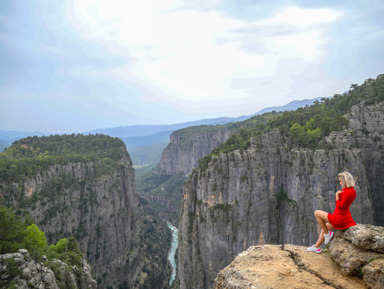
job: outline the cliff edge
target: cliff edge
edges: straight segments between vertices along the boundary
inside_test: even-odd
[[[215,280],[214,289],[251,288],[340,288],[384,288],[384,227],[359,224],[346,230],[337,232],[329,247],[329,251],[325,249],[322,254],[315,254],[306,251],[306,247],[293,245],[265,245],[253,246],[237,256],[234,261],[220,272]]]

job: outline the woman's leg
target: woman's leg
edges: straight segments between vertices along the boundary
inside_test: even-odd
[[[320,234],[318,240],[315,245],[316,249],[317,247],[318,249],[325,240],[324,234],[324,230],[322,229]],[[326,224],[328,231],[335,229],[330,223],[326,223]]]
[[[324,232],[321,234],[328,234],[328,229],[326,223],[329,223],[328,217],[328,213],[320,210],[316,210],[314,213],[315,216],[319,224]]]

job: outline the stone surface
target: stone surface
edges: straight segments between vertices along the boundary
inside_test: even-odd
[[[62,271],[60,276],[56,276],[52,270],[40,263],[36,263],[30,256],[27,250],[22,249],[17,253],[12,253],[0,255],[0,288],[6,288],[12,280],[16,285],[18,289],[25,288],[54,289],[59,289],[57,282],[59,280],[61,284],[66,285],[66,288],[93,289],[97,289],[97,282],[92,278],[90,265],[84,260],[82,261],[81,276],[77,276],[72,272],[76,272],[76,268],[72,268],[71,270],[67,270],[68,265],[58,260],[53,260],[53,263],[60,263]],[[17,264],[21,273],[13,278],[6,274],[6,266],[4,266],[4,260],[10,258],[18,260]],[[21,268],[25,268],[22,271]]]
[[[338,234],[358,247],[365,250],[369,250],[381,253],[384,253],[384,227],[376,226],[365,224],[357,224],[357,225],[349,228],[342,233],[340,231]]]
[[[327,254],[318,254],[307,252],[305,247],[290,245],[265,245],[261,246],[254,246],[237,256],[233,262],[219,273],[215,281],[213,288],[217,289],[262,288],[295,288],[299,289],[346,288],[350,289],[365,288],[364,282],[361,278],[345,276]]]
[[[384,134],[384,103],[372,106],[356,105],[346,117],[350,122],[350,128],[340,131],[334,132],[326,139],[327,149],[314,150],[293,148],[289,138],[285,138],[277,130],[269,132],[258,139],[253,139],[251,147],[243,151],[237,151],[212,157],[207,168],[201,168],[191,174],[184,186],[184,195],[179,224],[179,251],[178,268],[181,288],[211,288],[217,273],[230,263],[237,255],[248,248],[262,243],[311,245],[317,240],[319,228],[313,214],[316,208],[331,213],[335,207],[335,194],[339,189],[337,174],[344,170],[350,171],[358,180],[356,187],[357,197],[351,207],[352,216],[357,223],[384,225],[384,195],[382,191],[382,177],[384,173],[384,138],[377,137]],[[381,237],[370,242],[371,249],[381,242]]]
[[[384,227],[375,226],[362,224],[358,224],[345,230],[341,230],[336,232],[333,239],[329,245],[330,256],[340,267],[343,272],[348,275],[362,275],[368,286],[372,288],[384,288],[384,252],[384,244],[382,241],[382,237],[384,233]]]
[[[218,130],[205,133],[200,133],[184,136],[184,130],[180,130],[172,133],[170,137],[170,142],[167,147],[163,151],[159,166],[159,167],[169,173],[183,172],[187,175],[191,173],[193,169],[198,166],[197,160],[209,154],[212,150],[214,148],[226,141],[235,130],[223,129],[218,129]]]
[[[379,259],[371,262],[366,266],[362,269],[363,275],[364,280],[370,288],[376,289],[380,289],[384,288],[384,259]]]
[[[348,241],[341,238],[335,238],[330,244],[329,249],[331,258],[338,264],[340,265],[341,269],[345,274],[350,275],[357,275],[361,274],[361,268],[367,264],[372,260],[378,258],[384,257],[384,255],[379,253],[364,250],[354,245]]]

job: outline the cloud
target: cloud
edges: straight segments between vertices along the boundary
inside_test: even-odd
[[[383,24],[381,15],[384,6],[373,1],[375,9],[363,2],[339,5],[333,2],[312,3],[294,0],[281,2],[259,1],[208,0],[204,1],[176,0],[157,1],[153,0],[132,1],[114,0],[50,0],[24,1],[22,6],[10,0],[0,10],[0,50],[3,57],[0,69],[1,124],[6,127],[43,123],[45,128],[54,125],[51,130],[77,131],[109,126],[115,126],[136,123],[172,123],[210,117],[252,114],[265,107],[285,104],[292,100],[328,96],[345,91],[351,83],[359,83],[382,72],[382,60]],[[21,110],[26,121],[15,118]]]
[[[141,81],[153,87],[151,95],[146,94],[142,96],[149,101],[160,101],[167,100],[179,105],[183,102],[214,101],[236,98],[249,98],[249,80],[246,86],[241,87],[242,79],[256,79],[270,77],[292,77],[292,75],[283,75],[278,69],[284,61],[292,59],[303,60],[303,66],[317,63],[324,53],[324,47],[327,43],[326,26],[332,24],[342,16],[340,12],[330,9],[306,9],[295,7],[286,7],[271,17],[252,21],[238,19],[218,10],[208,9],[218,5],[217,1],[213,1],[203,9],[178,0],[158,1],[144,0],[132,5],[130,1],[79,0],[73,2],[68,9],[68,14],[73,24],[84,38],[106,44],[109,52],[131,60],[127,65],[114,68],[102,73],[130,81]],[[285,89],[290,89],[290,81],[287,80]],[[292,67],[292,71],[300,72],[298,67]],[[263,93],[269,94],[265,86]],[[232,80],[237,79],[237,86]]]

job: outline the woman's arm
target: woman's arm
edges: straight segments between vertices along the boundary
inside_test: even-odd
[[[352,195],[349,193],[344,193],[342,198],[340,200],[340,194],[336,194],[336,207],[337,207],[341,210],[343,210],[349,207],[353,201],[354,200]],[[340,192],[341,194],[341,191]]]

